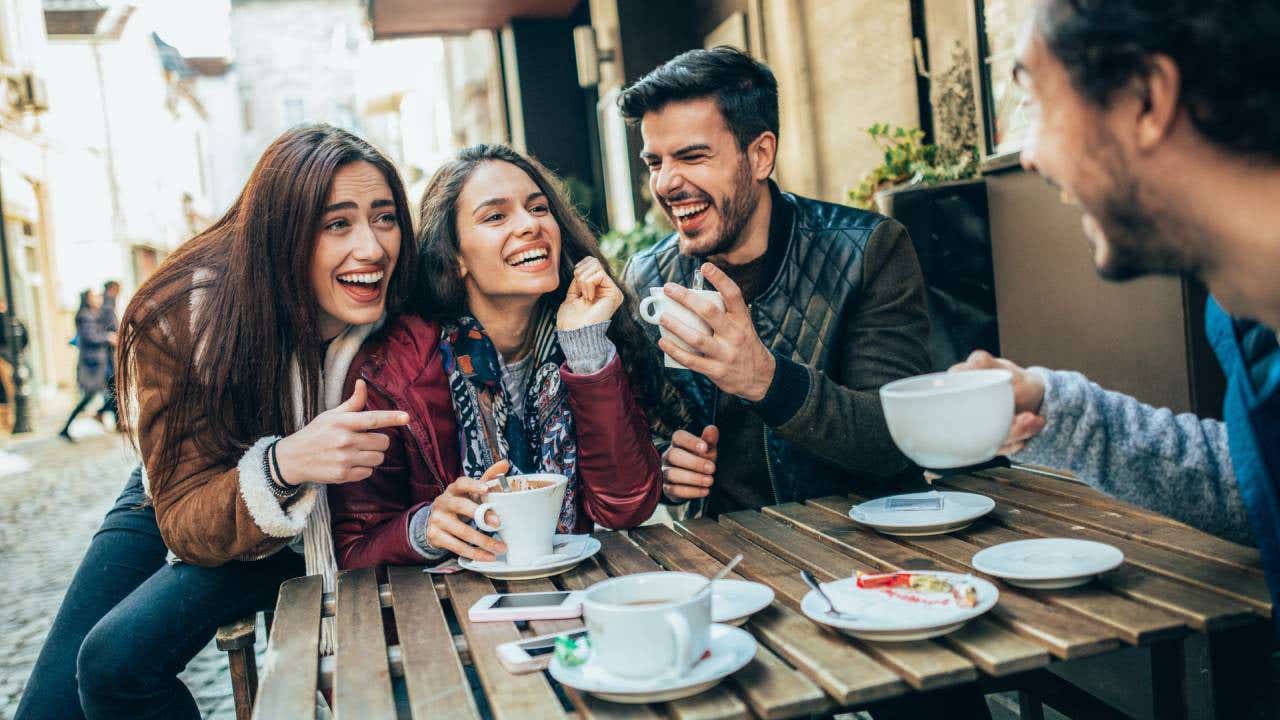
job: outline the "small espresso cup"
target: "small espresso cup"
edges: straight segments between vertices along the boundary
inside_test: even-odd
[[[583,600],[583,615],[591,640],[591,661],[617,677],[660,681],[679,677],[689,672],[710,647],[711,607],[711,592],[703,589],[707,579],[698,574],[661,571],[622,576],[597,583],[588,590]]]
[[[642,319],[652,324],[659,325],[663,315],[669,314],[676,320],[690,327],[706,333],[711,333],[710,326],[695,313],[667,296],[662,287],[650,288],[650,297],[644,298],[639,304],[639,312]],[[689,293],[708,299],[723,310],[724,302],[721,294],[713,290],[703,290],[689,289]],[[695,350],[660,325],[661,336],[684,350],[697,354]],[[664,353],[665,367],[681,369],[687,368]]]
[[[568,481],[567,476],[556,474],[532,474],[508,477],[508,483],[522,483],[532,489],[502,492],[499,482],[495,480],[489,483],[489,488],[473,515],[476,526],[485,532],[496,532],[507,546],[506,561],[510,566],[527,566],[552,553],[554,535]],[[484,520],[489,509],[498,514],[499,524],[493,527]]]

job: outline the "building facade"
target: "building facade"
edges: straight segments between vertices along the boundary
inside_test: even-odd
[[[79,292],[113,278],[121,282],[125,300],[173,249],[204,227],[211,213],[207,114],[194,92],[193,74],[175,50],[160,40],[144,5],[67,0],[46,0],[44,8],[48,37],[50,110],[45,129],[52,139],[49,154],[51,212],[55,225],[54,253],[59,270],[57,294],[63,335],[70,338]],[[74,350],[64,346],[63,369],[74,370]]]
[[[0,200],[3,204],[3,221],[8,251],[8,277],[0,277],[0,300],[11,294],[12,306],[8,310],[26,326],[29,340],[25,355],[28,391],[38,396],[51,390],[58,379],[59,360],[57,335],[58,307],[56,296],[58,269],[52,247],[49,168],[49,141],[42,116],[48,106],[47,89],[48,49],[40,0],[0,0],[0,177]]]

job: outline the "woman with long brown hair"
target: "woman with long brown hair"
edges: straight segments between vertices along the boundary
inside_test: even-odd
[[[223,622],[272,605],[282,579],[321,572],[331,590],[335,567],[325,488],[366,478],[382,461],[387,439],[373,430],[406,423],[403,411],[365,411],[363,384],[344,395],[343,381],[360,345],[407,296],[416,250],[403,187],[390,161],[362,139],[328,125],[290,129],[268,147],[232,208],[210,228],[179,248],[138,291],[122,318],[117,367],[121,416],[129,419],[143,462],[104,521],[74,579],[32,675],[18,718],[200,717],[195,702],[177,675]]]
[[[649,377],[651,359],[631,312],[618,310],[633,300],[616,283],[593,235],[569,202],[558,180],[537,162],[499,144],[465,148],[436,172],[425,191],[420,211],[421,279],[410,310],[364,349],[347,382],[367,381],[373,406],[407,410],[413,419],[407,426],[388,430],[387,461],[367,482],[334,490],[335,538],[342,567],[420,563],[453,554],[486,562],[505,552],[503,543],[469,525],[489,476],[497,472],[562,474],[570,477],[557,531],[586,533],[597,523],[612,528],[630,528],[649,518],[660,493],[660,466],[641,404],[653,395],[632,379]]]

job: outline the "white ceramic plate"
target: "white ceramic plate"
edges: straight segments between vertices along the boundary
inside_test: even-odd
[[[978,571],[1000,578],[1013,585],[1037,589],[1055,589],[1073,587],[1087,583],[1095,576],[1118,567],[1124,560],[1124,553],[1113,546],[1095,541],[1061,538],[1039,538],[1004,543],[981,550],[972,557],[971,564]]]
[[[892,496],[864,502],[851,508],[848,514],[854,521],[885,534],[904,536],[923,536],[949,533],[963,528],[995,508],[995,503],[991,498],[973,493],[946,491],[931,491]],[[886,504],[889,500],[899,498],[908,499],[933,497],[940,496],[943,502],[941,510],[888,510]]]
[[[601,547],[600,541],[589,535],[568,535],[556,534],[553,541],[554,553],[534,565],[518,566],[509,566],[502,555],[494,562],[484,562],[463,558],[458,558],[458,563],[462,568],[483,574],[490,578],[504,580],[521,580],[541,578],[559,574],[572,568],[582,561],[597,553]]]
[[[724,678],[742,668],[755,657],[757,646],[755,639],[746,631],[723,624],[714,623],[711,627],[710,655],[702,659],[688,672],[673,680],[657,684],[652,680],[637,680],[618,677],[596,665],[590,659],[582,665],[571,667],[564,665],[557,659],[552,660],[548,669],[553,678],[564,685],[589,693],[607,701],[628,704],[662,702],[691,696],[710,688]]]
[[[802,600],[801,610],[810,619],[836,628],[845,633],[858,638],[881,641],[902,641],[924,639],[952,632],[968,621],[990,610],[998,602],[999,592],[995,585],[985,580],[968,575],[941,571],[928,571],[928,574],[940,576],[952,581],[973,584],[977,593],[978,604],[971,608],[964,608],[943,600],[936,605],[910,601],[903,596],[921,597],[931,601],[940,601],[938,594],[920,594],[907,590],[863,589],[857,587],[853,578],[822,584],[823,589],[835,601],[836,609],[850,616],[828,616],[826,602],[812,590]]]
[[[766,585],[756,582],[736,580],[716,580],[712,587],[712,622],[723,623],[738,626],[742,624],[752,615],[770,604],[774,598],[774,591]]]

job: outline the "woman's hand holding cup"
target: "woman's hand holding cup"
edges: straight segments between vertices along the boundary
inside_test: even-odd
[[[483,533],[470,525],[484,495],[490,490],[489,485],[492,480],[510,469],[510,463],[504,460],[491,465],[479,479],[462,477],[447,486],[442,494],[434,500],[428,521],[426,539],[431,546],[477,561],[487,562],[495,560],[497,556],[506,552],[506,545],[499,539]],[[483,519],[489,526],[499,526],[500,520],[491,509]]]
[[[305,483],[338,484],[365,480],[383,461],[385,452],[389,446],[389,438],[378,430],[407,425],[410,419],[407,412],[387,410],[363,410],[367,400],[367,389],[363,380],[357,380],[351,397],[339,405],[319,415],[301,429],[277,442],[275,452],[282,480],[291,486]]]
[[[587,257],[575,265],[573,278],[557,314],[557,329],[567,331],[610,320],[625,299],[623,293],[610,276],[599,260],[594,257]]]

